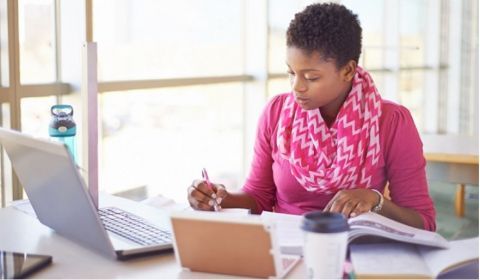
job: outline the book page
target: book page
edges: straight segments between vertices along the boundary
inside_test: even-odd
[[[250,209],[240,208],[221,208],[221,210],[216,213],[221,213],[225,214],[241,216],[246,216],[250,215]]]
[[[419,244],[444,248],[448,248],[449,244],[444,238],[437,233],[418,229],[397,222],[372,212],[368,212],[354,218],[350,218],[348,222],[350,226],[349,238],[349,242],[358,237],[368,235],[379,236],[394,240],[410,243]],[[261,215],[262,219],[272,221],[276,224],[276,229],[277,239],[280,245],[282,253],[289,254],[296,254],[301,255],[303,250],[303,233],[300,227],[302,222],[303,216],[269,212],[263,211]]]
[[[477,259],[479,258],[479,250],[478,237],[473,238],[461,240],[450,241],[450,249],[439,249],[424,247],[419,248],[419,252],[432,272],[436,276],[449,268],[462,263],[466,261]]]
[[[397,277],[431,277],[431,273],[417,250],[416,246],[412,244],[398,243],[387,243],[383,244],[354,244],[350,245],[350,256],[353,268],[357,278],[370,277],[380,277],[384,278]]]
[[[418,229],[395,221],[375,213],[371,212],[367,212],[354,218],[350,218],[348,222],[350,226],[349,241],[351,241],[359,236],[368,235],[375,235],[399,241],[411,243],[431,246],[443,248],[448,248],[449,244],[444,238],[437,233]]]

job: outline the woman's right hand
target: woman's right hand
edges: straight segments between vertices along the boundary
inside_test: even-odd
[[[228,194],[224,186],[220,184],[212,184],[212,189],[209,188],[207,184],[204,180],[194,180],[191,185],[188,189],[188,200],[192,208],[198,210],[209,211],[213,211],[215,210],[214,206],[217,205],[217,209],[221,209],[221,204],[223,200]]]

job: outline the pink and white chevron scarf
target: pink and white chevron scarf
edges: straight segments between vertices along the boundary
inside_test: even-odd
[[[353,79],[351,91],[340,109],[336,119],[329,129],[324,121],[319,109],[305,111],[295,102],[293,93],[286,98],[281,112],[277,137],[277,143],[280,155],[290,162],[292,173],[299,183],[308,191],[325,194],[332,194],[341,189],[362,188],[369,188],[374,168],[378,161],[380,153],[379,136],[379,119],[381,115],[381,98],[369,74],[359,66]]]

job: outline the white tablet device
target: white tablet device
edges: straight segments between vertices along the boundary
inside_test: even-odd
[[[298,262],[301,257],[281,255],[273,230],[271,225],[265,223],[260,216],[252,215],[241,217],[212,212],[188,211],[171,214],[171,219],[174,237],[174,249],[177,260],[183,268],[195,271],[262,278],[283,278]]]

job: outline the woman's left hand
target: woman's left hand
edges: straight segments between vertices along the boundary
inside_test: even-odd
[[[363,213],[370,211],[373,207],[377,205],[379,201],[379,197],[377,193],[369,189],[350,189],[348,190],[344,190],[338,191],[332,199],[328,203],[324,209],[324,211],[329,212],[333,212],[342,213],[346,218],[353,217],[357,216]]]

